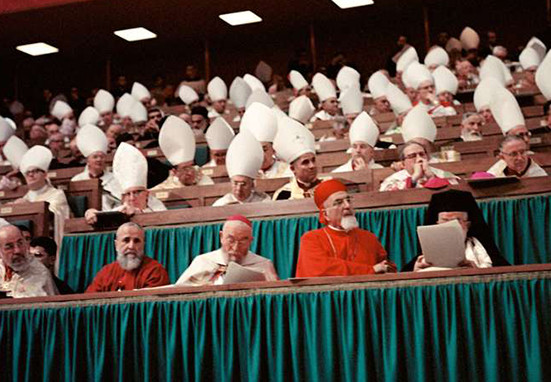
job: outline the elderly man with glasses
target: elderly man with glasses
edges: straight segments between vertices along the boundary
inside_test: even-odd
[[[529,148],[527,143],[522,137],[515,135],[507,135],[501,144],[500,147],[499,161],[494,164],[487,172],[497,177],[513,176],[517,176],[522,178],[542,176],[547,176],[548,174],[533,160],[529,156]]]

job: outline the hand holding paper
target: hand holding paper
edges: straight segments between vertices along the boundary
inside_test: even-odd
[[[457,219],[449,222],[441,224],[417,227],[417,230],[423,253],[426,261],[436,267],[454,268],[458,267],[461,262],[465,260],[465,234]]]

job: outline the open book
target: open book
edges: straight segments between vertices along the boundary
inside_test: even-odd
[[[425,260],[430,263],[435,267],[448,268],[456,268],[461,261],[465,260],[465,234],[460,224],[457,220],[455,220],[441,224],[416,227]]]

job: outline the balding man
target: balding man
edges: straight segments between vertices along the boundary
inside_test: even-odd
[[[116,261],[103,267],[86,290],[86,293],[131,290],[144,288],[161,286],[169,284],[169,280],[167,272],[160,263],[144,254],[145,237],[143,228],[139,225],[131,221],[120,226],[116,234],[115,244],[117,255]]]
[[[523,178],[543,176],[547,176],[546,171],[542,168],[533,160],[529,156],[529,148],[524,139],[518,136],[506,136],[500,146],[499,161],[494,164],[487,172],[497,177],[511,176],[515,176]]]
[[[252,224],[248,219],[241,215],[235,215],[227,219],[220,234],[221,248],[216,250],[196,257],[191,264],[181,276],[176,283],[176,285],[188,285],[192,286],[213,285],[219,285],[224,283],[224,276],[227,268],[232,261],[245,268],[258,272],[263,273],[266,281],[274,281],[279,279],[271,261],[249,251],[249,248],[253,240],[252,231]]]
[[[20,230],[15,225],[8,225],[0,228],[0,291],[12,298],[45,296],[59,294],[49,270],[38,260],[29,254],[29,247]]]

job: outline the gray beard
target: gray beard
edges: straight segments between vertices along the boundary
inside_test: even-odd
[[[130,271],[136,269],[141,266],[143,259],[143,253],[139,254],[139,252],[135,257],[130,255],[126,255],[118,251],[117,252],[117,261],[121,267],[125,270]]]
[[[344,230],[348,231],[352,229],[357,228],[359,225],[355,215],[350,215],[348,216],[344,216],[341,220],[341,226]]]
[[[26,261],[14,263],[8,264],[11,269],[17,273],[27,270],[30,265],[30,261],[29,257],[26,257]]]
[[[466,130],[468,131],[464,131],[461,136],[464,141],[479,141],[483,139],[483,138],[480,134],[472,133],[473,132]]]

